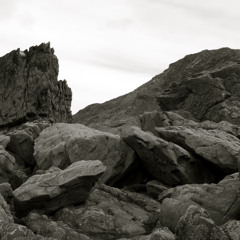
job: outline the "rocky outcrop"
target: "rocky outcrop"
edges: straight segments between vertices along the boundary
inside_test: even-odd
[[[54,54],[53,48],[50,48],[50,43],[44,44],[33,47],[23,52],[19,49],[11,52],[0,58],[0,102],[1,106],[0,113],[0,127],[16,125],[25,121],[40,118],[50,118],[57,122],[67,122],[71,121],[71,109],[70,111],[72,95],[71,90],[67,85],[66,81],[57,80],[59,68],[57,58]]]
[[[56,78],[58,70],[57,61],[49,45],[44,44],[24,52],[14,51],[0,60],[4,74],[0,75],[0,79],[4,79],[2,91],[3,107],[1,111],[7,116],[4,120],[8,126],[17,124],[28,119],[41,117],[49,119],[40,119],[9,128],[2,128],[0,135],[0,239],[13,239],[112,240],[151,240],[155,239],[168,240],[182,239],[187,240],[203,239],[216,240],[239,240],[240,212],[240,183],[239,179],[240,155],[240,144],[239,107],[240,51],[226,48],[212,51],[205,51],[187,56],[173,64],[165,71],[134,91],[130,93],[102,104],[91,105],[74,116],[74,121],[86,124],[52,123],[56,121],[70,121],[67,109],[70,97],[67,86]],[[10,90],[5,83],[6,79],[15,86],[14,97],[18,98],[23,112],[19,113]],[[21,99],[22,89],[26,89],[24,96],[24,104]]]
[[[31,177],[23,184],[13,192],[16,212],[18,216],[23,216],[27,214],[30,210],[35,209],[43,209],[48,212],[55,211],[61,207],[76,203],[80,203],[84,202],[87,198],[93,186],[98,179],[103,173],[106,169],[99,160],[93,161],[79,161],[74,163],[64,170],[55,169],[51,172],[51,168],[47,173],[39,175],[35,175]]]
[[[193,156],[187,151],[179,146],[171,142],[164,141],[163,139],[157,137],[150,133],[143,131],[137,127],[130,127],[132,128],[127,128],[122,131],[122,136],[125,141],[135,150],[141,159],[142,163],[144,166],[154,178],[168,185],[175,185],[187,183],[208,182],[212,182],[214,178],[207,168],[197,159]]]
[[[188,55],[182,59],[170,65],[168,69],[156,76],[150,81],[130,93],[102,104],[98,104],[90,105],[73,116],[73,121],[89,126],[107,131],[116,132],[120,131],[121,126],[128,125],[140,126],[140,124],[138,116],[146,112],[151,112],[155,110],[175,110],[187,118],[191,117],[200,120],[212,120],[218,122],[225,120],[232,123],[239,124],[239,94],[240,90],[239,88],[240,50],[234,50],[226,48],[216,50],[205,50],[199,53]]]
[[[80,160],[93,160],[97,159],[102,161],[107,168],[100,181],[111,185],[119,181],[134,163],[135,158],[133,150],[124,142],[120,138],[119,136],[113,134],[92,129],[80,124],[68,124],[58,123],[42,131],[39,137],[36,139],[34,148],[35,148],[34,156],[35,156],[37,165],[39,169],[47,169],[52,166],[64,168],[71,164]]]

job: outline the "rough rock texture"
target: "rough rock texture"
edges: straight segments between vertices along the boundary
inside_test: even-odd
[[[72,229],[65,223],[58,221],[54,221],[50,219],[47,215],[40,213],[34,212],[30,212],[24,220],[25,225],[32,231],[36,234],[38,234],[45,237],[51,237],[58,240],[88,240],[90,239],[86,236]]]
[[[188,152],[184,149],[174,143],[165,141],[157,137],[150,133],[142,131],[139,127],[132,127],[131,128],[127,128],[122,131],[122,137],[137,153],[139,155],[144,166],[154,178],[166,184],[171,185],[175,185],[187,183],[199,183],[213,181],[214,178],[205,166]]]
[[[220,130],[207,130],[199,128],[194,128],[182,126],[171,126],[167,128],[156,128],[159,136],[168,141],[171,141],[177,144],[208,161],[227,172],[230,173],[236,172],[238,169],[237,164],[240,157],[240,140],[233,135],[227,133]]]
[[[117,239],[123,237],[129,238],[132,237],[150,233],[157,220],[157,210],[159,207],[159,203],[151,199],[140,194],[134,194],[119,190],[108,186],[101,185],[93,191],[84,205],[75,206],[64,208],[58,211],[55,216],[58,221],[62,221],[67,224],[72,228],[77,229],[77,231],[94,239],[105,239],[103,240]],[[131,200],[135,198],[135,202]]]
[[[71,121],[71,101],[72,95],[71,90],[67,85],[66,81],[58,81],[57,78],[59,69],[57,57],[54,54],[54,50],[50,47],[50,43],[44,44],[33,47],[23,52],[19,49],[11,52],[0,58],[0,101],[1,105],[0,114],[0,127],[7,126],[16,125],[31,119],[42,117],[51,118],[55,121],[67,122]]]
[[[15,161],[14,157],[7,152],[1,144],[0,147],[0,183],[11,181],[12,177],[13,177],[13,173],[15,162]]]
[[[44,174],[40,175],[35,175],[31,177],[23,184],[13,192],[16,212],[18,216],[23,216],[27,214],[29,210],[36,209],[45,209],[48,213],[58,209],[61,207],[75,203],[80,203],[84,202],[87,198],[93,186],[98,179],[103,173],[106,169],[99,160],[93,161],[79,161],[70,165],[69,167],[64,170],[59,169],[52,172],[50,171]]]
[[[97,159],[102,161],[105,166],[107,166],[107,169],[100,181],[110,184],[116,183],[129,169],[134,162],[134,152],[126,143],[121,140],[119,136],[113,134],[92,129],[80,124],[68,124],[58,123],[42,131],[39,137],[35,142],[35,151],[34,155],[39,169],[46,169],[53,166],[64,168],[74,162],[81,160],[93,160]]]
[[[2,135],[2,138],[8,139],[9,137],[9,141],[5,140],[5,149],[12,155],[13,155],[16,161],[15,165],[15,169],[23,169],[29,167],[35,168],[36,163],[35,159],[33,155],[34,151],[34,142],[35,140],[39,135],[42,130],[51,125],[48,121],[37,120],[37,121],[32,122],[28,122],[11,129],[8,131],[2,131],[7,135]]]
[[[203,239],[208,240],[230,240],[230,239],[223,229],[219,227],[217,227],[213,220],[209,218],[207,212],[203,209],[199,207],[192,205],[187,210],[185,214],[180,219],[176,227],[176,236],[177,234],[179,240],[199,240]]]
[[[240,82],[239,84],[240,54],[240,50],[234,50],[226,48],[215,50],[207,50],[194,54],[188,55],[182,59],[170,65],[169,68],[159,75],[155,76],[152,80],[130,93],[102,104],[98,104],[90,105],[73,116],[73,121],[89,126],[107,131],[117,132],[122,125],[129,125],[140,126],[138,115],[160,109],[165,110],[176,110],[184,116],[191,116],[201,120],[213,120],[219,122],[223,120],[238,124],[240,115],[239,102]]]
[[[55,121],[70,121],[70,110],[71,93],[64,81],[57,81],[58,66],[56,57],[47,43],[23,52],[16,50],[0,59],[0,94],[1,98],[0,125],[0,239],[11,239],[114,240],[158,240],[207,240],[239,240],[240,224],[240,182],[238,173],[240,166],[240,50],[222,49],[211,51],[206,50],[196,54],[189,55],[173,64],[165,71],[134,91],[125,95],[102,104],[94,104],[82,110],[74,116],[74,121],[83,123],[87,125],[59,123],[51,124]],[[38,117],[36,122],[29,122],[19,126],[21,122]]]
[[[184,185],[175,187],[172,191],[166,190],[169,193],[162,197],[164,192],[160,194],[162,203],[161,207],[160,218],[161,223],[165,226],[169,227],[170,230],[174,231],[179,220],[185,213],[189,206],[194,205],[202,207],[208,214],[210,218],[218,224],[222,224],[226,222],[231,219],[238,219],[240,215],[240,183],[238,174],[234,174],[226,177],[221,181],[217,184],[205,184],[201,185],[195,184]]]
[[[122,238],[117,240],[128,240],[126,239],[135,240],[175,240],[176,238],[176,237],[168,228],[164,227],[157,227],[152,233],[148,235],[144,235],[131,238]]]

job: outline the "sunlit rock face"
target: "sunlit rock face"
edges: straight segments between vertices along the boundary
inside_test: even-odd
[[[44,43],[38,46],[32,47],[28,50],[22,51],[19,49],[11,52],[0,58],[0,102],[1,106],[0,111],[0,127],[16,125],[25,121],[40,118],[50,118],[54,121],[59,122],[71,122],[71,105],[72,93],[65,80],[57,80],[59,68],[58,60],[54,53],[54,49],[50,47],[50,43],[44,44]]]

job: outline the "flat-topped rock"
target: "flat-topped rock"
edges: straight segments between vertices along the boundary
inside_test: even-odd
[[[65,206],[75,203],[80,203],[84,202],[87,198],[93,186],[98,179],[104,172],[106,168],[100,161],[96,160],[94,161],[79,161],[74,163],[64,170],[56,170],[52,172],[50,171],[44,174],[40,175],[35,175],[31,177],[23,184],[13,192],[14,196],[15,207],[17,215],[22,216],[27,214],[30,210],[35,209],[43,209],[48,212],[51,212]]]

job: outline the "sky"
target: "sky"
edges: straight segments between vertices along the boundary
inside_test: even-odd
[[[215,49],[223,47],[228,47],[236,49],[240,49],[240,16],[239,12],[240,6],[239,0],[118,0],[0,0],[0,57],[17,48],[24,50],[44,42],[51,42],[51,47],[55,48],[55,53],[59,60],[59,80],[66,79],[69,86],[73,91],[72,108],[73,114],[90,104],[101,103],[132,91],[169,67],[169,64],[178,60],[186,55],[208,49]]]

